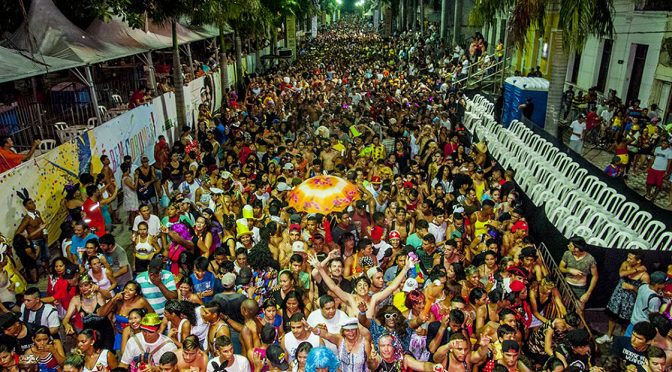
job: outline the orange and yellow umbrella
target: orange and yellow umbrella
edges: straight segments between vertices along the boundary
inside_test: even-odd
[[[341,211],[348,207],[354,201],[359,198],[359,192],[356,186],[339,177],[322,175],[310,178],[299,185],[288,193],[288,203],[290,207],[294,207],[297,211],[326,214],[336,211]]]

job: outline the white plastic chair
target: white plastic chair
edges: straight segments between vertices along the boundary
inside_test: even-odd
[[[601,247],[608,247],[608,243],[604,240],[600,238],[596,237],[591,237],[586,240],[586,242],[587,244]]]
[[[577,185],[584,179],[585,179],[588,173],[588,171],[584,168],[579,168],[577,163],[577,169],[568,177],[570,180],[572,184]]]
[[[634,249],[645,250],[649,250],[650,248],[647,244],[640,241],[634,240],[627,242],[625,246],[626,249]]]
[[[664,251],[667,251],[672,250],[672,232],[668,231],[663,233],[659,235],[657,240],[655,244],[652,245],[653,249]]]
[[[580,183],[579,188],[580,189],[584,191],[590,190],[591,185],[594,183],[599,181],[600,180],[596,177],[591,175],[585,177],[583,181]]]
[[[593,233],[591,229],[587,227],[582,225],[575,228],[572,232],[571,236],[579,236],[585,238],[583,239],[588,239],[592,237]]]
[[[629,228],[636,232],[640,232],[647,223],[653,219],[652,215],[648,212],[639,210],[631,219],[630,223],[627,224]]]
[[[98,123],[98,119],[95,117],[92,117],[88,118],[86,127],[90,129],[93,129]]]
[[[56,140],[50,139],[43,139],[45,140],[41,140],[40,145],[39,143],[38,149],[43,152],[45,152],[54,149],[56,146]]]
[[[626,202],[626,197],[621,194],[616,194],[611,196],[606,202],[602,204],[608,212],[616,216],[616,212],[618,211],[622,204]]]
[[[113,101],[117,107],[122,105],[123,103],[121,96],[113,93],[112,98]]]
[[[639,207],[636,203],[630,202],[626,202],[620,206],[614,214],[615,216],[627,226],[631,222],[631,218],[639,211]]]
[[[643,226],[642,230],[640,231],[642,235],[641,234],[642,239],[646,241],[651,243],[656,241],[658,237],[666,228],[665,224],[657,220],[651,220]]]
[[[570,234],[576,227],[580,225],[581,222],[578,217],[572,216],[568,212],[566,216],[561,219],[557,224],[558,230],[567,238],[571,238]],[[566,208],[562,207],[560,208],[567,210]]]
[[[104,122],[108,120],[108,111],[106,107],[102,105],[99,105],[98,108],[101,118]]]

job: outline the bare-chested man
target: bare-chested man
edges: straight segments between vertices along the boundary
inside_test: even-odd
[[[200,309],[203,320],[209,324],[208,336],[208,350],[213,356],[215,353],[214,342],[217,337],[224,335],[230,338],[230,330],[228,325],[220,318],[221,310],[221,305],[216,301],[212,301],[204,305]]]
[[[245,320],[241,334],[243,350],[242,355],[248,355],[250,350],[254,350],[254,348],[261,346],[260,337],[260,333],[263,325],[258,317],[259,310],[259,306],[257,302],[247,298],[241,305],[241,312]]]

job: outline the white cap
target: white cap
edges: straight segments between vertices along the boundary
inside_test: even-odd
[[[285,163],[283,167],[284,170],[292,170],[294,169],[294,165],[293,164],[288,162],[289,163]]]
[[[357,329],[359,324],[358,319],[353,317],[345,317],[340,323],[341,328],[344,329]]]
[[[287,183],[283,182],[279,182],[276,187],[277,190],[281,192],[292,190],[292,186],[291,188]]]
[[[299,240],[300,241],[295,241],[292,245],[292,251],[295,252],[305,252],[305,244],[304,242]]]
[[[403,287],[402,290],[404,292],[409,292],[418,288],[418,283],[416,279],[412,278],[408,278],[405,282]]]

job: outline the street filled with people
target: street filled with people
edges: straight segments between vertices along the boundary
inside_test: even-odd
[[[245,90],[228,89],[221,113],[201,108],[195,128],[185,127],[173,144],[162,138],[155,146],[152,165],[146,153],[136,168],[129,156],[121,166],[121,185],[105,155],[100,174],[84,174],[66,188],[63,208],[68,212],[56,249],[47,247],[46,224],[27,191],[20,192],[26,212],[15,234],[0,247],[0,366],[3,371],[378,371],[554,371],[667,371],[672,364],[672,287],[668,273],[647,268],[635,251],[619,267],[620,280],[608,304],[609,331],[600,337],[584,321],[583,310],[600,280],[595,259],[587,252],[584,238],[573,237],[554,274],[531,237],[514,171],[502,168],[462,124],[467,96],[455,82],[466,65],[492,67],[495,58],[473,48],[445,50],[434,26],[384,39],[363,20],[347,18],[322,31],[303,47],[297,61],[245,79]],[[566,281],[575,299],[571,305],[562,299],[556,278]],[[130,232],[130,245],[118,243]]]

